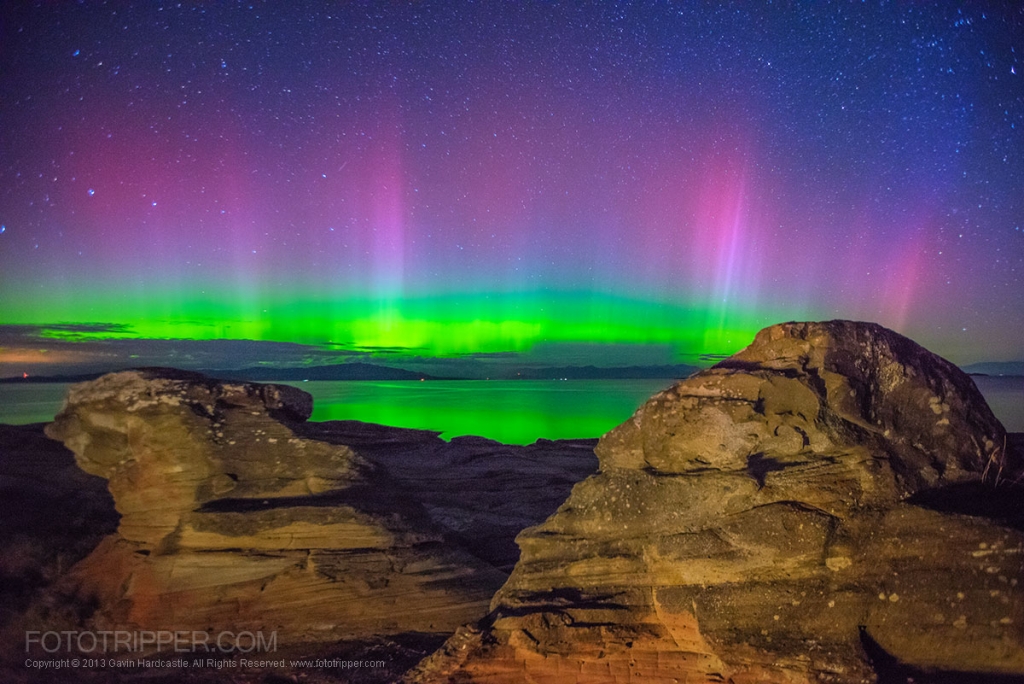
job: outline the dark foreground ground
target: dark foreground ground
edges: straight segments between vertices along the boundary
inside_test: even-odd
[[[411,634],[354,642],[284,646],[275,652],[258,654],[224,653],[201,654],[185,666],[152,667],[136,662],[123,666],[85,667],[43,670],[31,666],[24,650],[24,634],[41,624],[52,601],[52,583],[117,528],[118,518],[104,480],[79,470],[70,451],[44,436],[42,424],[22,426],[0,425],[0,645],[0,682],[143,682],[156,684],[221,682],[275,684],[287,682],[377,684],[397,681],[401,674],[439,647],[447,635]],[[469,436],[445,443],[433,433],[348,422],[303,425],[304,436],[350,445],[387,468],[413,498],[449,522],[456,542],[507,574],[519,556],[513,539],[521,529],[541,522],[566,499],[572,486],[595,470],[594,440],[547,442],[519,448]],[[950,490],[914,503],[959,514],[994,518],[1017,529],[1024,529],[1024,510],[1019,487],[1006,486],[1000,496],[972,497]],[[881,683],[958,684],[969,680],[905,670],[897,663],[878,662]],[[1024,454],[1024,434],[1011,434],[1007,448]],[[268,667],[246,664],[246,660],[275,661]],[[995,684],[1021,680],[996,677],[986,681]],[[965,508],[962,501],[981,501]]]

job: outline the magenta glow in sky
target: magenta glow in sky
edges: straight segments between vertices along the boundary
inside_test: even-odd
[[[291,301],[348,316],[353,306],[386,309],[372,325],[411,315],[405,302],[436,298],[422,322],[480,321],[458,311],[486,294],[521,304],[515,330],[543,343],[545,296],[556,309],[570,295],[598,310],[609,297],[693,311],[692,325],[747,331],[787,319],[853,318],[880,321],[957,362],[1024,359],[1024,14],[1008,5],[798,3],[793,6],[702,3],[307,2],[127,3],[3,3],[0,70],[0,324],[71,325],[217,319],[254,323],[266,310],[285,317]],[[644,321],[601,321],[557,341],[645,343],[597,330]],[[337,327],[317,332],[304,321],[301,343],[328,344]],[[681,341],[676,352],[736,351],[691,348]]]

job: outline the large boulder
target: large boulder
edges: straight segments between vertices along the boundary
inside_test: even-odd
[[[597,449],[601,472],[576,485],[567,501],[545,523],[520,533],[521,558],[485,620],[462,629],[408,677],[417,682],[634,682],[875,682],[887,669],[903,673],[950,671],[995,675],[1024,675],[1024,592],[1020,586],[1024,548],[1018,505],[1020,462],[1006,452],[1006,434],[967,375],[903,336],[870,323],[786,323],[762,330],[747,349],[651,398],[631,419],[603,437]]]
[[[63,409],[45,432],[71,448],[81,469],[106,479],[120,518],[119,528],[64,578],[62,588],[91,610],[87,625],[95,629],[258,632],[277,632],[278,643],[316,642],[413,632],[443,633],[484,614],[491,594],[506,576],[458,547],[451,547],[421,505],[405,497],[387,473],[347,447],[301,436],[299,426],[311,413],[310,395],[291,387],[216,381],[201,375],[166,369],[145,369],[112,374],[71,387]]]

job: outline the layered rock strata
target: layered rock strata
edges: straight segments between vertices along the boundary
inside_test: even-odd
[[[89,621],[93,628],[277,632],[278,644],[416,632],[442,633],[484,614],[489,597],[506,576],[458,547],[451,547],[420,505],[406,497],[385,472],[347,447],[299,436],[295,428],[310,415],[312,404],[308,394],[287,386],[218,382],[200,375],[164,369],[149,369],[112,374],[71,388],[64,407],[46,433],[71,448],[81,469],[106,479],[120,517],[119,529],[73,569],[64,582],[82,602],[98,606]]]
[[[1024,535],[1020,527],[1020,460],[1006,451],[1006,434],[969,378],[952,365],[905,338],[876,325],[835,321],[781,324],[761,331],[747,349],[653,397],[628,421],[603,437],[597,449],[601,472],[581,482],[553,516],[518,536],[523,555],[483,621],[459,630],[444,647],[407,677],[416,682],[560,683],[677,682],[874,682],[896,673],[967,672],[976,681],[1024,674]]]

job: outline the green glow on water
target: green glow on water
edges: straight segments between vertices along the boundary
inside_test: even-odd
[[[314,396],[314,411],[311,421],[356,420],[402,427],[440,431],[445,439],[463,435],[483,436],[506,444],[529,444],[540,438],[563,439],[599,437],[625,420],[649,397],[673,383],[670,379],[655,380],[527,381],[335,382],[292,383]]]

